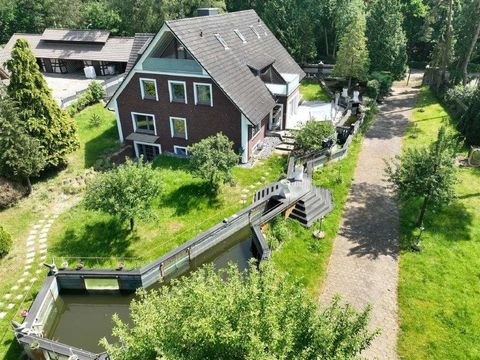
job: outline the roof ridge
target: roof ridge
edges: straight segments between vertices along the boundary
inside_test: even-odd
[[[232,12],[226,12],[213,15],[199,16],[188,17],[179,19],[166,20],[165,23],[169,24],[173,23],[190,21],[198,19],[205,19],[224,16],[230,16],[236,14],[251,12],[255,13],[256,15],[256,11],[253,9],[246,9],[248,10],[243,10]]]
[[[70,28],[45,28],[44,31],[49,30],[61,30],[78,31],[101,31],[111,33],[111,31],[110,30],[100,29],[88,29]]]

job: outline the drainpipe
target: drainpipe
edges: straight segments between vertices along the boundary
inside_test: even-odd
[[[243,150],[243,152],[241,156],[241,162],[244,164],[248,162],[248,131],[249,125],[248,127],[249,122],[247,118],[242,113],[241,118],[241,146]]]

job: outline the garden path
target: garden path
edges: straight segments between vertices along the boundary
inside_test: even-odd
[[[391,359],[398,359],[396,348],[399,326],[397,301],[399,248],[399,210],[392,193],[386,186],[384,172],[385,165],[384,160],[400,154],[402,150],[402,136],[407,127],[418,92],[418,88],[408,87],[404,84],[396,83],[392,95],[386,99],[385,104],[381,107],[376,121],[366,133],[346,206],[340,231],[335,241],[320,299],[322,305],[328,304],[337,293],[341,296],[343,302],[348,303],[360,311],[370,304],[372,308],[370,324],[372,328],[381,328],[381,334],[376,337],[372,344],[362,355],[368,358]]]

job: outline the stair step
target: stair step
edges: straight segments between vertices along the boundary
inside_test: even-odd
[[[333,206],[331,193],[328,189],[320,188],[315,188],[303,199],[297,202],[296,206],[291,213],[290,217],[299,221],[303,226],[309,227],[317,220],[323,216],[324,216],[333,210]]]
[[[277,144],[276,149],[281,150],[290,151],[294,150],[295,146],[291,144],[283,143],[282,143],[278,145]]]

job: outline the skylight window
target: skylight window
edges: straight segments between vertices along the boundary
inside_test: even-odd
[[[221,43],[225,50],[228,50],[229,48],[227,44],[220,34],[219,33],[215,33],[217,34],[214,34],[218,41]]]
[[[242,33],[237,29],[234,30],[234,31],[239,38],[240,38],[243,43],[246,43],[247,42],[246,39]]]
[[[264,25],[259,24],[258,26],[262,32],[263,32],[265,36],[268,36],[268,34],[266,30],[263,26]]]
[[[262,38],[261,37],[257,30],[252,24],[250,27],[253,32],[254,32],[258,39]]]

